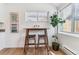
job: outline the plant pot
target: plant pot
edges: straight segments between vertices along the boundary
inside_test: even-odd
[[[56,42],[52,42],[52,48],[54,51],[58,51],[59,50],[59,46],[60,44]]]

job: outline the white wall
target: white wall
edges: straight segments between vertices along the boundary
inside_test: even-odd
[[[79,54],[79,35],[78,34],[74,34],[64,33],[59,33],[59,41],[62,46],[63,46],[63,45],[67,47],[76,54]]]
[[[0,35],[0,50],[4,48],[5,47],[4,43],[5,45],[5,33],[1,32]]]
[[[24,39],[25,35],[24,37],[25,33],[24,35],[25,31],[23,28],[23,24],[25,21],[25,12],[29,10],[33,10],[44,11],[49,11],[50,16],[52,14],[53,14],[54,11],[56,11],[53,6],[52,6],[48,4],[44,4],[40,3],[36,4],[38,3],[32,4],[34,3],[30,4],[29,3],[27,4],[22,4],[24,3],[20,4],[21,3],[17,4],[16,3],[12,4],[11,3],[9,5],[8,3],[4,4],[5,6],[5,12],[6,10],[5,15],[6,15],[5,18],[5,23],[6,27],[5,25],[6,30],[5,34],[6,32],[5,36],[6,34],[4,41],[3,40],[5,48],[16,47],[23,47],[24,45]],[[17,33],[11,33],[10,30],[10,12],[17,12],[19,16],[19,32]],[[51,28],[48,29],[48,33],[49,45],[51,45],[52,40],[52,36],[54,32],[53,30],[54,30],[51,25],[48,26]]]
[[[6,14],[5,5],[4,4],[0,4],[0,22],[3,22],[4,24],[3,29],[5,29],[5,19],[6,21],[5,17],[6,15],[5,12]],[[0,32],[0,50],[4,48],[5,46],[5,32]]]

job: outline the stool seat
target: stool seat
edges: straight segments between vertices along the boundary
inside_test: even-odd
[[[45,37],[47,35],[38,35],[38,37]]]
[[[25,37],[32,38],[33,38],[37,35],[29,35]]]
[[[46,35],[38,35],[38,46],[41,45],[46,45],[47,43]],[[44,43],[41,43],[40,40],[44,40]],[[44,39],[41,39],[42,38]]]
[[[38,35],[38,41],[42,40],[46,40],[46,35]],[[44,39],[41,39],[42,38]]]

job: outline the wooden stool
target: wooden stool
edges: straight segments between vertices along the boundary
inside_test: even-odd
[[[24,49],[24,54],[26,54],[29,47],[29,45],[35,45],[35,50],[36,48],[36,38],[35,40],[36,35],[29,35],[27,36],[26,36]],[[34,40],[34,43],[30,43],[29,44],[30,40]],[[36,52],[35,51],[35,53],[36,53]]]
[[[27,28],[26,31],[25,43],[24,48],[24,53],[26,54],[28,46],[29,46],[29,34],[30,30],[36,31],[37,30],[43,30],[45,35],[43,35],[45,36],[41,35],[42,36],[38,35],[38,38],[39,36],[37,46],[39,47],[40,44],[43,44],[43,43],[40,43],[41,38],[40,40],[40,38],[43,36],[44,37],[44,45],[46,46],[47,50],[47,52],[49,52],[48,43],[48,39],[47,32],[47,28]],[[35,43],[35,47],[36,49],[36,45]]]
[[[48,52],[48,40],[46,35],[38,35],[38,47],[39,49],[39,45],[45,45],[46,50],[47,48],[47,54]],[[40,40],[45,40],[44,41],[44,43],[41,43]],[[42,38],[43,38],[44,39],[42,39]]]

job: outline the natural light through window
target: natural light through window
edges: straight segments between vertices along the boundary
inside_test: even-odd
[[[71,32],[71,21],[70,20],[66,20],[64,24],[63,25],[63,31],[67,32]]]
[[[73,32],[78,33],[79,31],[79,4],[71,4],[62,10],[60,15],[62,15],[62,18],[66,21],[64,22],[66,23],[62,24],[62,28],[61,31],[66,32],[71,32],[75,33]]]
[[[61,15],[63,16],[60,16],[64,19],[62,20],[65,20],[65,23],[62,24],[62,31],[67,32],[71,32],[71,24],[72,18],[71,20],[72,14],[71,16],[72,12],[72,5],[69,5],[69,6],[62,10],[61,12],[62,14]]]

